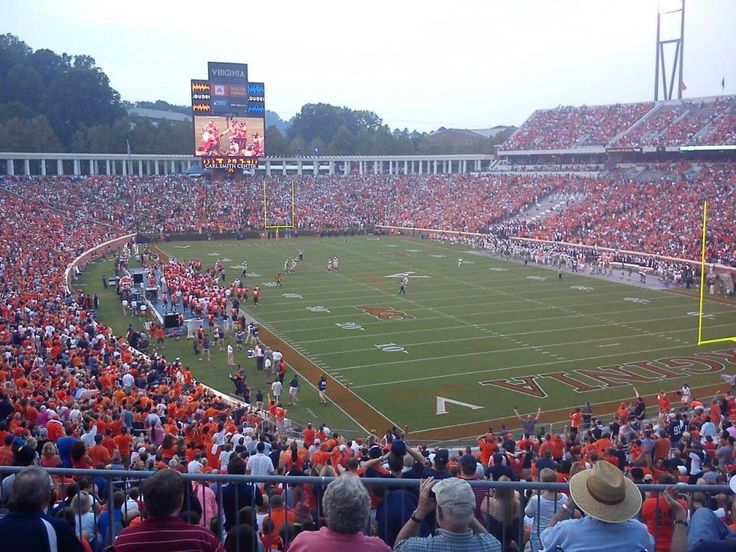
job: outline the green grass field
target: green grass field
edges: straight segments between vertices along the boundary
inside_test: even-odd
[[[564,410],[589,400],[601,413],[615,410],[608,402],[634,398],[634,386],[643,395],[655,394],[659,389],[676,390],[687,380],[700,400],[710,399],[722,374],[736,371],[733,342],[697,347],[698,302],[696,292],[673,292],[627,284],[627,278],[604,279],[566,273],[559,282],[555,270],[497,260],[460,248],[423,240],[366,236],[349,238],[176,242],[160,244],[165,253],[180,259],[200,258],[207,266],[224,257],[229,280],[239,275],[243,257],[254,276],[247,279],[248,288],[258,281],[262,289],[261,306],[243,305],[244,310],[330,375],[349,384],[365,409],[369,404],[398,426],[406,425],[424,438],[473,436],[481,424],[509,416],[516,405],[522,411],[561,411],[547,421],[567,419]],[[212,363],[195,360],[188,342],[167,340],[166,357],[181,356],[200,380],[229,392],[231,388],[224,353],[213,351]],[[325,422],[354,435],[364,431],[336,406],[320,407],[314,389],[305,389],[301,404],[289,410],[289,416],[299,421]],[[705,339],[736,335],[736,302],[706,300]],[[108,290],[99,316],[120,332],[128,323]],[[306,256],[297,273],[283,276],[283,287],[272,287],[273,275],[282,269],[285,257],[295,257],[299,247]],[[100,275],[111,266],[97,262],[80,279],[88,293],[99,288]],[[260,384],[252,363],[242,354],[238,360],[247,368],[250,385]],[[411,272],[406,295],[398,295],[399,273]],[[339,257],[338,273],[327,272],[327,258]],[[457,265],[459,255],[465,260],[461,270]]]

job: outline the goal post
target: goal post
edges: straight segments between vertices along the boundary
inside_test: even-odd
[[[700,285],[698,317],[698,346],[726,342],[736,342],[736,335],[729,337],[723,337],[711,339],[703,339],[703,321],[705,317],[704,308],[706,288],[707,287],[706,274],[708,268],[706,264],[707,236],[708,206],[707,201],[704,201],[703,206],[702,232],[701,245],[700,276]],[[712,278],[716,276],[715,265],[711,265]]]
[[[288,190],[274,190],[264,179],[263,186],[263,223],[264,229],[268,230],[293,229],[296,225],[296,187],[293,181],[289,184]],[[276,220],[271,209],[281,207],[283,211],[289,212],[287,217]],[[281,191],[285,191],[282,195]]]

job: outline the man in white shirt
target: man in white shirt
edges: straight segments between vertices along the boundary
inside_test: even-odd
[[[87,449],[95,445],[95,437],[97,434],[97,424],[90,422],[91,428],[80,436],[80,440],[84,443]]]
[[[270,358],[265,356],[264,361],[264,374],[266,379],[266,383],[271,383],[272,379],[272,369],[271,371],[272,362]]]
[[[126,391],[130,390],[134,387],[135,383],[135,379],[133,375],[130,372],[126,373],[122,376],[122,384]]]
[[[250,475],[256,476],[271,475],[277,472],[276,471],[270,458],[264,454],[265,445],[261,440],[256,447],[257,452],[255,455],[248,458],[246,473]]]
[[[145,419],[145,423],[146,423],[148,427],[155,427],[156,425],[161,423],[161,419],[158,414],[157,414],[153,411],[149,413]]]
[[[282,383],[277,379],[272,383],[271,388],[274,399],[277,403],[280,403],[280,397],[282,393],[283,387]]]

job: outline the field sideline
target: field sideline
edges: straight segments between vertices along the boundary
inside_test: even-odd
[[[673,392],[687,380],[700,400],[709,399],[719,386],[721,374],[736,371],[736,355],[728,344],[697,347],[697,295],[679,289],[677,293],[628,284],[628,277],[607,279],[564,273],[558,282],[556,270],[502,261],[471,251],[424,240],[364,236],[349,238],[300,238],[295,240],[170,242],[159,244],[163,252],[181,259],[201,258],[207,267],[222,257],[230,280],[239,275],[242,259],[247,258],[249,270],[260,275],[246,279],[249,288],[256,282],[263,288],[261,306],[241,305],[248,315],[264,325],[270,338],[283,341],[293,349],[285,360],[315,384],[320,370],[331,376],[328,393],[354,420],[351,428],[385,430],[380,424],[408,425],[415,439],[448,440],[477,435],[489,425],[517,427],[509,417],[515,405],[523,412],[542,407],[548,421],[565,421],[567,409],[589,400],[601,415],[614,411],[616,401],[632,399],[635,387],[643,395],[653,395],[661,388]],[[731,336],[736,323],[736,304],[730,301],[706,301],[705,333],[711,337]],[[340,427],[352,425],[337,408],[320,409],[313,391],[289,415],[299,421],[323,421]],[[273,275],[282,269],[285,257],[295,257],[299,247],[306,257],[296,274],[283,276],[284,287],[273,287]],[[199,362],[191,361],[196,375],[206,381],[215,372],[227,374],[227,366],[208,366],[206,373]],[[406,295],[398,295],[399,273],[411,272]],[[328,256],[340,259],[338,273],[326,272]],[[463,267],[458,269],[457,257],[463,257]],[[252,378],[248,360],[241,359]]]

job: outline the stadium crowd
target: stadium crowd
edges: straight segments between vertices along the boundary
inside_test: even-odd
[[[710,216],[707,258],[723,264],[736,265],[736,255],[733,238],[736,219],[736,193],[732,184],[736,169],[728,164],[704,165],[692,182],[678,174],[655,181],[643,181],[627,178],[603,178],[585,181],[593,185],[580,191],[587,193],[585,199],[572,205],[564,211],[550,216],[534,227],[519,233],[531,237],[607,247],[698,260],[700,253],[700,234],[702,226],[702,201],[708,200]]]
[[[564,149],[596,145],[608,145],[618,147],[704,145],[732,144],[736,135],[736,96],[723,96],[716,98],[674,101],[656,105],[650,102],[596,106],[562,106],[552,109],[536,111],[502,146],[501,150],[533,150]]]
[[[333,540],[377,550],[413,550],[432,545],[477,550],[540,549],[546,538],[559,538],[562,516],[577,517],[567,497],[547,491],[537,496],[502,489],[469,491],[459,480],[533,480],[565,482],[612,466],[632,481],[724,483],[736,470],[734,455],[736,400],[730,395],[705,405],[689,399],[675,409],[662,395],[656,416],[647,418],[640,399],[594,421],[589,406],[572,412],[569,426],[558,432],[545,431],[535,416],[520,417],[521,431],[489,430],[471,446],[455,451],[411,445],[396,428],[351,441],[324,428],[307,427],[299,438],[286,438],[258,412],[229,404],[196,382],[187,367],[162,355],[142,356],[95,318],[94,301],[66,292],[63,272],[77,254],[136,228],[200,231],[237,230],[245,219],[258,226],[260,183],[191,181],[180,177],[129,178],[93,177],[80,179],[4,178],[0,197],[4,218],[0,235],[0,465],[156,471],[149,484],[116,486],[111,503],[105,478],[53,477],[53,488],[42,485],[41,494],[32,492],[46,477],[34,469],[2,479],[0,501],[12,510],[6,519],[37,528],[24,536],[37,539],[43,511],[68,517],[75,540],[64,540],[64,525],[50,524],[68,549],[100,550],[111,543],[120,551],[135,550],[172,530],[182,539],[200,539],[202,550],[242,549],[314,550]],[[693,180],[629,181],[610,176],[594,178],[528,175],[309,178],[298,188],[301,217],[312,228],[384,221],[402,225],[505,232],[502,221],[554,190],[586,195],[584,199],[532,229],[522,222],[516,226],[537,236],[686,256],[694,254],[692,221],[703,197],[713,202],[713,256],[734,264],[733,236],[734,212],[733,168],[723,165],[705,165]],[[730,536],[732,495],[694,495],[688,496],[690,550],[718,550],[700,543]],[[170,298],[186,295],[191,305],[203,298],[223,312],[229,304],[217,287],[218,270],[174,263],[161,267]],[[328,485],[227,484],[220,493],[219,484],[182,483],[177,473],[275,474],[339,476],[333,493]],[[668,550],[684,514],[666,496],[642,496],[635,513],[656,537],[656,550]],[[425,483],[420,490],[370,485],[372,477],[453,480],[436,488],[433,502]],[[0,521],[0,538],[4,544],[20,537]],[[358,476],[369,482],[365,493],[346,478]],[[125,530],[114,543],[109,541],[109,525]],[[278,402],[269,400],[267,411],[277,419]],[[575,504],[591,516],[590,503]]]
[[[708,257],[715,262],[736,265],[733,236],[736,218],[733,181],[736,169],[730,164],[701,164],[693,167],[665,164],[658,166],[657,178],[643,179],[620,170],[608,171],[597,177],[550,173],[518,174],[497,173],[414,176],[360,175],[341,177],[267,177],[266,184],[290,198],[291,184],[295,184],[297,229],[319,231],[365,228],[376,224],[470,232],[487,232],[504,228],[504,233],[698,260],[703,199],[709,202],[711,218]],[[94,177],[80,178],[32,178],[33,187],[25,177],[5,178],[1,187],[47,206],[74,210],[74,217],[100,221],[116,229],[154,233],[235,233],[263,227],[263,180],[196,181],[181,176],[141,177]],[[577,198],[565,209],[537,222],[523,223],[523,212],[554,192]],[[285,201],[281,201],[269,222],[290,222]]]
[[[634,103],[600,106],[560,106],[553,109],[536,111],[501,147],[505,150],[528,150],[567,149],[576,146],[605,145],[620,133],[630,127],[653,107],[653,103]]]

